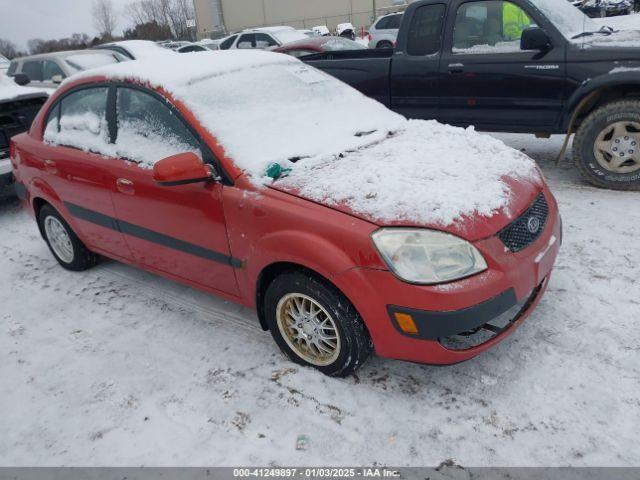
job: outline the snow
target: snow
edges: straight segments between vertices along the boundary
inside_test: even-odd
[[[141,40],[127,40],[123,41],[115,42],[104,45],[116,45],[125,49],[133,55],[138,60],[155,58],[160,57],[167,61],[174,58],[172,57],[177,53],[170,50],[166,49],[151,41]],[[171,64],[165,63],[165,69],[171,68]]]
[[[296,30],[281,30],[272,33],[273,36],[279,41],[281,45],[284,45],[298,41],[304,40],[308,40],[308,36],[301,32]]]
[[[633,68],[631,67],[617,67],[613,69],[608,73],[614,74],[617,73],[640,72],[640,67]]]
[[[321,157],[298,162],[288,177],[279,181],[278,186],[294,189],[302,196],[332,206],[345,204],[354,211],[374,221],[392,222],[398,220],[406,220],[422,224],[450,225],[464,216],[479,215],[489,217],[509,204],[512,194],[510,187],[503,181],[504,177],[538,179],[535,164],[527,156],[490,137],[477,134],[471,129],[463,129],[444,125],[434,121],[409,121],[406,128],[384,141],[345,155],[341,158]]]
[[[534,6],[538,8],[556,27],[566,39],[571,40],[574,36],[586,31],[592,31],[600,29],[592,20],[577,8],[565,0],[531,0]]]
[[[592,20],[600,26],[609,26],[617,30],[640,30],[640,13],[635,13],[633,14],[613,17],[609,17],[601,19]]]
[[[637,260],[640,256],[640,209],[636,208],[640,193],[610,192],[585,185],[568,157],[559,168],[552,165],[563,137],[541,140],[522,135],[499,135],[500,139],[538,159],[559,201],[565,228],[562,249],[547,293],[536,311],[510,338],[482,356],[463,364],[441,368],[373,358],[352,379],[333,379],[290,363],[279,352],[268,334],[260,331],[254,312],[115,262],[106,262],[83,274],[64,271],[54,262],[33,221],[15,202],[0,203],[0,306],[0,432],[0,465],[22,466],[372,465],[437,465],[448,459],[465,466],[637,466],[640,462],[638,421],[640,367],[637,362],[640,333],[637,327],[640,293]],[[307,451],[295,450],[299,434],[308,436]]]
[[[48,90],[38,88],[19,86],[11,78],[7,77],[4,73],[0,72],[0,101],[11,100],[23,95],[42,93],[50,94]]]
[[[503,180],[504,176],[536,177],[534,165],[526,156],[497,142],[486,140],[472,131],[442,126],[434,122],[410,122],[330,76],[305,65],[290,56],[257,51],[244,52],[209,52],[192,55],[186,54],[176,58],[169,72],[159,62],[138,61],[93,70],[90,75],[102,75],[115,79],[131,79],[162,87],[184,103],[219,141],[233,161],[258,184],[271,182],[265,175],[268,166],[274,163],[293,170],[284,184],[299,187],[303,195],[332,204],[345,202],[364,215],[382,220],[408,219],[446,225],[466,214],[490,215],[500,208],[509,208],[510,190]],[[471,193],[441,206],[443,192],[455,183]],[[355,192],[350,177],[364,169],[372,173],[360,179],[362,188]],[[409,183],[398,169],[398,164],[413,172]],[[385,190],[373,198],[369,193],[373,190]],[[336,157],[346,152],[353,152],[342,160]],[[456,161],[441,162],[440,157],[445,156]],[[201,61],[208,54],[212,61]],[[432,189],[432,181],[441,186]]]
[[[508,53],[521,52],[521,44],[519,40],[515,41],[510,41],[498,42],[494,45],[482,44],[484,45],[475,45],[469,48],[453,48],[453,53],[466,54],[480,54],[503,53]]]

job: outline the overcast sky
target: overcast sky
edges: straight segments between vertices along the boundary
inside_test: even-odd
[[[4,38],[13,42],[20,48],[26,48],[26,41],[32,38],[50,39],[67,37],[74,33],[86,33],[92,37],[97,33],[92,21],[91,12],[92,0],[0,0],[0,38]],[[123,7],[133,0],[113,0],[118,14],[118,22],[115,30],[118,34],[130,24],[123,15]]]

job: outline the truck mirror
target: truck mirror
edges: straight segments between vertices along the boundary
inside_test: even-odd
[[[551,40],[544,30],[539,27],[529,27],[523,31],[521,38],[521,50],[530,51],[540,51],[545,52],[551,49]]]

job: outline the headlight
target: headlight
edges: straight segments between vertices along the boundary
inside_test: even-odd
[[[470,243],[453,235],[437,231],[424,229],[396,228],[385,228],[377,231],[372,235],[373,242],[390,269],[399,277],[407,282],[423,284],[436,284],[460,279],[487,270],[487,264],[480,252]]]

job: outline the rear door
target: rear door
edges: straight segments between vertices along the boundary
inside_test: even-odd
[[[120,227],[137,262],[155,270],[179,277],[203,286],[234,295],[238,293],[234,270],[241,263],[231,257],[222,202],[222,184],[218,182],[200,183],[169,187],[161,186],[153,180],[153,164],[168,156],[191,151],[206,159],[212,159],[212,154],[178,113],[161,97],[152,92],[137,88],[119,87],[117,95],[117,129],[115,147],[120,159],[116,164],[113,199]]]
[[[127,260],[131,258],[130,252],[116,224],[114,207],[111,197],[111,188],[115,181],[113,170],[114,161],[109,158],[110,146],[106,112],[109,88],[105,85],[79,88],[65,95],[49,110],[42,147],[36,154],[43,178],[60,198],[78,229],[80,235],[90,248]]]
[[[552,131],[560,119],[565,91],[565,60],[564,40],[554,36],[557,32],[546,29],[553,42],[552,49],[546,53],[520,50],[520,40],[524,29],[545,23],[545,19],[519,0],[478,0],[472,1],[456,0],[449,6],[452,10],[448,16],[446,40],[440,69],[442,77],[439,118],[445,122],[463,126],[476,125],[484,129],[535,131]]]
[[[436,117],[438,112],[442,34],[446,12],[446,4],[430,4],[418,7],[410,18],[405,18],[398,43],[404,50],[398,47],[395,52],[391,66],[390,84],[391,92],[391,109],[411,118],[431,119]]]

